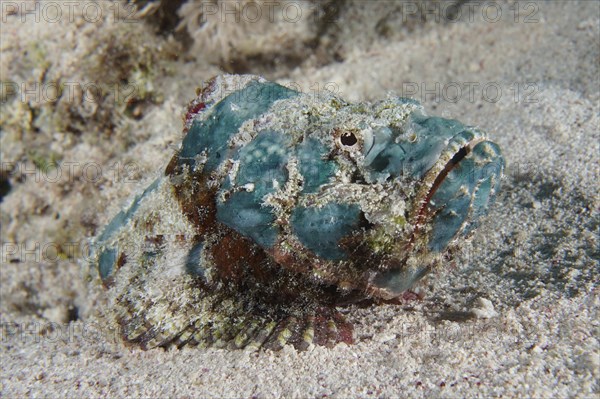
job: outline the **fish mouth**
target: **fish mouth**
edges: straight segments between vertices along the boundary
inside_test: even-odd
[[[441,163],[436,169],[435,165],[425,178],[425,182],[432,181],[432,184],[424,184],[418,195],[413,208],[417,212],[413,212],[412,221],[414,228],[410,243],[413,244],[431,217],[431,214],[445,206],[444,200],[448,199],[449,195],[446,195],[441,201],[437,199],[436,195],[439,189],[447,183],[447,179],[454,179],[461,178],[465,171],[460,171],[456,172],[461,165],[461,161],[471,154],[473,150],[477,145],[486,140],[482,137],[475,137],[463,145],[459,146],[457,151],[455,148],[464,138],[466,131],[453,138],[455,143],[451,142],[446,149],[440,158],[442,160],[450,155],[451,157],[440,170]],[[463,185],[454,190],[456,194],[459,190],[464,190],[465,186]]]
[[[471,140],[457,151],[436,177],[424,200],[415,220],[415,234],[421,234],[419,229],[425,228],[422,233],[427,242],[427,250],[436,253],[443,253],[450,243],[460,236],[466,237],[472,232],[495,199],[496,194],[499,190],[505,164],[498,146],[481,135]],[[466,131],[466,136],[471,133]]]
[[[413,201],[412,210],[408,220],[412,227],[412,232],[409,238],[399,240],[393,260],[380,271],[374,272],[369,276],[368,291],[371,295],[387,299],[395,298],[412,287],[432,270],[449,262],[451,258],[449,249],[458,238],[468,236],[472,231],[493,201],[498,190],[504,167],[504,163],[499,147],[494,143],[487,140],[478,130],[467,128],[450,139],[435,165],[426,173]]]

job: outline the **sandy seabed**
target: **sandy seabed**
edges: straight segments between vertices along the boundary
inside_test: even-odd
[[[344,43],[341,59],[322,63],[317,55],[300,64],[266,70],[266,77],[308,89],[328,86],[350,101],[379,99],[390,93],[414,97],[431,113],[481,127],[502,148],[508,166],[497,202],[454,268],[431,277],[420,287],[425,298],[401,305],[344,309],[347,318],[354,323],[356,344],[298,352],[290,346],[279,352],[262,351],[257,353],[196,348],[143,350],[123,346],[119,339],[95,321],[92,298],[81,276],[80,259],[64,250],[66,244],[94,235],[131,195],[144,187],[169,160],[180,136],[182,111],[199,84],[221,71],[209,57],[178,56],[163,70],[144,77],[146,91],[159,94],[126,111],[107,126],[96,114],[109,106],[96,102],[86,118],[84,111],[20,100],[2,93],[1,143],[2,165],[2,244],[0,321],[1,397],[471,397],[593,398],[600,394],[599,204],[600,159],[600,2],[493,2],[503,16],[480,15],[483,2],[473,8],[473,17],[456,23],[429,23],[401,35],[375,35],[382,25],[342,12],[334,39]],[[118,24],[89,23],[78,19],[62,28],[43,19],[23,22],[19,10],[12,12],[3,3],[0,33],[2,84],[42,81],[51,73],[82,80],[128,60],[109,58],[119,51],[119,40],[109,29],[124,29]],[[78,166],[93,162],[111,172],[100,178],[51,179],[45,164],[48,158]],[[168,41],[148,35],[147,40],[160,42],[149,57],[168,58]],[[93,40],[99,37],[116,41],[108,51]],[[138,51],[138,68],[146,54],[138,47],[126,51]],[[107,58],[101,62],[93,57],[103,50]],[[250,73],[264,72],[249,63]],[[355,15],[372,15],[360,9]]]

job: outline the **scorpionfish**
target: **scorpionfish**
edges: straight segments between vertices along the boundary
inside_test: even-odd
[[[106,293],[102,312],[118,329],[124,341],[145,348],[193,345],[222,348],[279,349],[288,344],[301,350],[313,345],[331,346],[354,341],[352,325],[339,313],[339,307],[361,302],[376,303],[396,299],[429,273],[449,262],[456,250],[482,219],[499,189],[504,163],[499,147],[476,128],[451,119],[429,116],[416,100],[392,96],[377,102],[349,103],[329,92],[306,94],[252,75],[221,75],[208,82],[189,105],[184,118],[183,138],[179,149],[156,180],[129,202],[93,240],[90,274]]]

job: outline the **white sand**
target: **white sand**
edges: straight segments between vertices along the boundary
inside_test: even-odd
[[[48,243],[47,232],[90,219],[101,225],[129,193],[145,184],[107,184],[99,189],[77,192],[50,187],[50,199],[40,191],[50,183],[16,182],[2,203],[3,258],[1,268],[0,392],[3,397],[411,397],[596,397],[600,394],[599,227],[600,133],[600,2],[558,3],[533,2],[535,8],[524,10],[525,3],[495,3],[505,13],[497,23],[485,21],[476,7],[473,22],[433,24],[404,36],[402,40],[358,40],[356,47],[345,43],[345,61],[315,68],[311,62],[290,72],[281,82],[296,82],[304,87],[333,81],[343,97],[352,100],[381,98],[389,92],[409,94],[422,101],[429,112],[482,127],[502,148],[508,165],[501,195],[456,268],[430,278],[423,287],[424,299],[401,305],[344,310],[355,326],[356,345],[297,352],[289,346],[279,353],[195,349],[143,351],[124,347],[117,338],[98,333],[77,262],[37,260],[30,256],[22,263],[7,262],[7,243]],[[128,151],[102,156],[104,143],[55,146],[65,159],[97,159],[101,162],[136,160],[146,176],[164,165],[173,153],[168,150],[179,134],[180,109],[193,95],[193,83],[209,78],[217,69],[180,61],[174,76],[156,79],[166,98],[144,122],[148,129]],[[443,97],[437,102],[414,87],[435,88],[438,83]],[[472,102],[465,90],[453,103],[457,86],[464,87],[468,81],[475,88]],[[341,34],[349,40],[362,33],[359,26],[346,26]],[[68,323],[68,306],[78,306],[82,319]],[[524,23],[522,18],[532,10],[538,22]],[[517,23],[510,6],[523,8]],[[2,42],[12,36],[6,28],[2,32]],[[12,24],[11,29],[26,29],[24,25]],[[2,148],[3,161],[11,155]],[[43,210],[46,203],[55,213]],[[87,235],[98,227],[87,227]],[[482,87],[489,89],[482,98]]]

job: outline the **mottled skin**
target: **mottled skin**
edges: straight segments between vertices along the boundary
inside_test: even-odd
[[[119,214],[95,240],[92,270],[97,270],[107,291],[107,317],[121,326],[124,340],[144,347],[196,345],[237,348],[279,348],[288,343],[302,350],[311,344],[353,343],[352,328],[336,311],[336,307],[373,298],[390,299],[399,296],[430,271],[448,261],[455,247],[469,234],[488,207],[498,187],[504,164],[498,148],[477,130],[453,120],[426,116],[418,102],[392,97],[377,103],[349,104],[331,94],[305,95],[254,76],[225,75],[214,78],[188,107],[181,150],[172,158],[164,173],[124,211]]]

